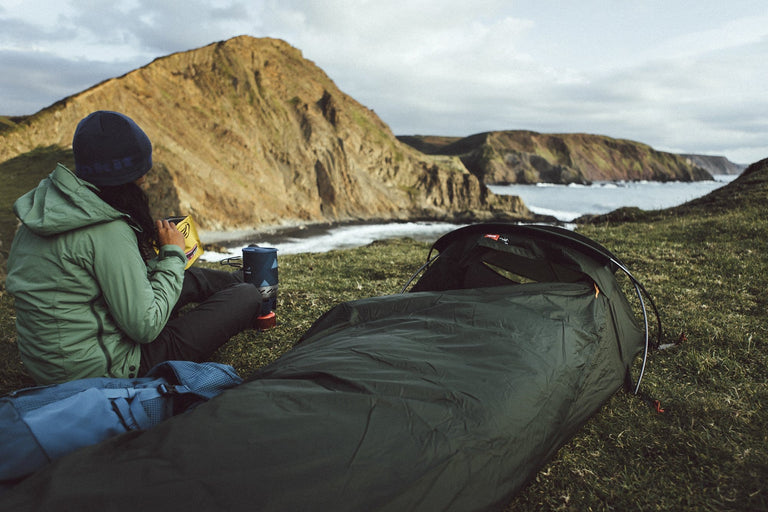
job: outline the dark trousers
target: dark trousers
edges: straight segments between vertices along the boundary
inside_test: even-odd
[[[195,267],[191,267],[185,273],[182,291],[171,318],[156,339],[150,343],[141,345],[141,360],[139,373],[141,377],[156,364],[169,360],[205,361],[222,345],[236,334],[255,325],[256,317],[260,314],[261,298],[257,288],[251,284],[243,283],[242,271],[230,272]],[[199,303],[192,310],[179,314],[179,310],[192,303]]]

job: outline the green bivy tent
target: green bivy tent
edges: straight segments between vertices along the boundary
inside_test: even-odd
[[[643,287],[630,275],[630,293],[633,285],[644,314],[634,311],[616,276],[628,272],[624,264],[598,243],[559,227],[533,225],[479,224],[457,229],[436,241],[426,263],[402,293],[342,303],[320,317],[291,350],[253,375],[244,383],[195,408],[146,431],[124,434],[59,459],[0,496],[1,510],[131,510],[386,511],[458,511],[503,509],[515,494],[623,384],[635,388],[631,367],[646,367],[640,354],[649,346]]]

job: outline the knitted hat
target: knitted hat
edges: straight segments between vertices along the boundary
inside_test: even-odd
[[[148,172],[152,166],[152,146],[147,136],[133,120],[120,113],[108,111],[96,111],[81,120],[76,129],[73,140],[73,149],[75,161],[75,175],[98,186],[119,185],[135,181]]]

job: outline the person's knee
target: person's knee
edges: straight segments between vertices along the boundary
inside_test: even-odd
[[[255,309],[260,308],[262,300],[261,294],[257,288],[251,284],[247,283],[241,283],[234,285],[229,289],[232,294],[231,300],[236,301],[243,305],[248,305],[249,309]]]

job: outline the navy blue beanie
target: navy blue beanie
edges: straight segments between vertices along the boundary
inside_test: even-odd
[[[130,118],[120,113],[108,111],[96,111],[81,120],[76,129],[73,140],[73,149],[75,161],[75,175],[98,186],[113,186],[133,182],[148,172],[152,166],[152,148],[150,140],[140,127]]]

